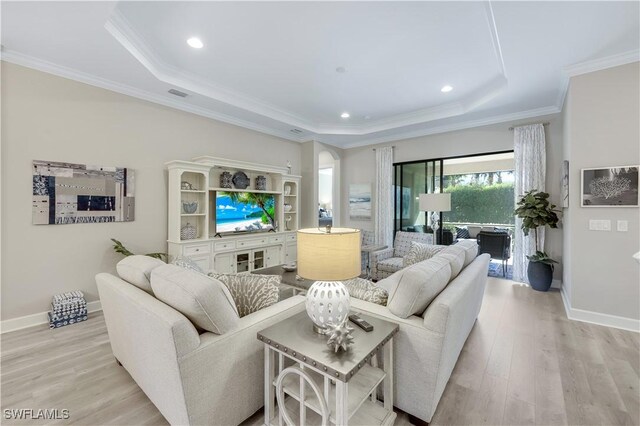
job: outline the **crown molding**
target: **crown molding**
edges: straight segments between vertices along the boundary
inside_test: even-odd
[[[423,129],[376,138],[361,141],[343,145],[342,148],[347,149],[356,148],[390,142],[397,142],[408,139],[425,136],[444,133],[461,130],[519,120],[548,115],[556,114],[562,111],[556,105],[512,113],[480,119]],[[329,142],[324,142],[320,139],[317,140],[324,143],[331,143]]]
[[[14,51],[8,50],[3,50],[0,54],[0,60],[41,71],[86,84],[115,92],[186,112],[245,128],[266,134],[301,143],[307,141],[310,136],[297,137],[287,131],[278,130],[207,109],[195,106],[116,82],[98,77],[50,62]]]
[[[566,76],[571,77],[602,70],[634,62],[640,61],[640,50],[632,50],[601,58],[591,60],[571,65],[564,68],[563,71]]]

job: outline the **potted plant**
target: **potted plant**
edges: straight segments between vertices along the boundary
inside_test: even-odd
[[[538,291],[548,291],[551,285],[554,266],[557,262],[549,257],[545,252],[538,247],[538,228],[548,226],[556,229],[559,219],[556,213],[555,206],[549,202],[549,194],[544,192],[537,192],[537,190],[531,190],[522,196],[515,211],[516,216],[522,219],[522,224],[521,228],[525,236],[528,236],[530,231],[533,230],[534,234],[536,253],[527,257],[529,260],[527,271],[527,275],[532,288]]]

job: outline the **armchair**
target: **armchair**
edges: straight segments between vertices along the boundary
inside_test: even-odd
[[[510,251],[511,247],[511,238],[509,234],[505,232],[491,232],[481,231],[477,236],[477,240],[479,248],[478,254],[488,253],[492,259],[502,260],[503,276],[506,277],[506,264],[511,255]]]
[[[398,231],[395,236],[393,248],[384,249],[371,254],[371,258],[372,278],[374,281],[383,279],[391,275],[395,272],[403,268],[403,257],[407,255],[411,247],[411,240],[425,244],[433,244],[433,234],[412,232]]]

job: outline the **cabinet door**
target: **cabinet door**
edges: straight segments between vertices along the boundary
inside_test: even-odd
[[[233,253],[224,253],[222,254],[217,254],[214,259],[214,268],[215,272],[220,273],[235,273],[234,264],[234,257]]]
[[[281,256],[282,249],[279,245],[266,248],[266,267],[271,267],[279,265],[282,263]]]
[[[265,266],[266,260],[265,249],[260,249],[252,251],[252,255],[253,259],[252,258],[251,266],[252,266],[251,270],[255,270],[264,268]]]
[[[249,272],[251,269],[250,265],[251,259],[251,252],[239,252],[235,254],[235,272],[238,273]]]
[[[291,263],[296,261],[297,259],[297,245],[294,241],[293,243],[288,243],[285,247],[285,263]]]
[[[188,258],[198,265],[203,272],[206,273],[210,272],[210,259],[209,255],[205,255],[203,256],[189,256]]]

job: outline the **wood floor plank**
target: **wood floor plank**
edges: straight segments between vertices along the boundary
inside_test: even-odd
[[[485,374],[479,391],[475,391],[468,399],[464,407],[464,413],[466,420],[465,424],[482,425],[497,425],[502,423],[504,414],[507,389],[507,380],[505,379]]]
[[[508,383],[508,396],[530,404],[535,405],[535,381],[536,381],[534,341],[528,335],[520,335],[515,338],[511,366]]]
[[[507,425],[535,425],[535,405],[511,397],[507,397],[504,415],[502,424]]]

